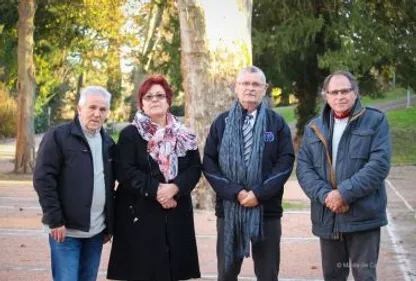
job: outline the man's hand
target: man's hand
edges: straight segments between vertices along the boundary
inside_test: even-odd
[[[255,207],[259,205],[259,202],[256,196],[253,192],[254,191],[249,191],[245,197],[240,203],[243,206],[248,208]]]
[[[174,184],[159,184],[159,186],[157,192],[157,200],[162,206],[170,200],[179,192],[179,188]]]
[[[241,205],[242,200],[247,197],[248,193],[248,191],[244,189],[243,189],[238,193],[237,198],[237,199],[240,203]]]
[[[328,193],[327,197],[325,199],[325,205],[333,212],[338,213],[342,213],[347,212],[349,208],[348,204],[345,203],[342,198],[341,195],[338,190],[332,190],[332,191]]]
[[[65,239],[66,234],[66,230],[65,226],[60,226],[62,227],[52,228],[50,230],[50,234],[55,241],[59,243],[62,243]]]
[[[162,204],[162,206],[165,210],[166,209],[176,208],[177,204],[177,201],[175,199],[171,199],[166,202],[167,203]]]
[[[112,235],[110,234],[104,234],[103,244],[107,244],[106,243],[111,241],[112,237]]]

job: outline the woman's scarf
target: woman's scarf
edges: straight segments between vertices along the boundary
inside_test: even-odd
[[[236,182],[248,189],[254,185],[258,185],[262,183],[262,162],[264,146],[264,136],[266,129],[266,114],[265,110],[266,106],[262,103],[258,108],[257,117],[253,130],[253,141],[250,159],[247,165],[244,160],[244,145],[242,129],[243,119],[243,109],[237,100],[232,106],[228,116],[225,120],[225,128],[219,152],[219,163],[222,171],[231,181]],[[263,209],[262,205],[252,208],[247,208],[240,205],[239,202],[223,200],[224,212],[224,240],[225,266],[227,270],[230,269],[235,258],[242,258],[250,256],[250,239],[254,244],[263,238]]]
[[[188,150],[197,150],[197,143],[196,136],[181,123],[171,113],[167,112],[167,123],[164,128],[157,124],[151,121],[149,117],[143,113],[137,111],[132,123],[137,129],[139,133],[144,140],[148,141],[147,150],[153,159],[158,163],[160,170],[164,176],[167,183],[178,175],[178,158],[185,156]]]

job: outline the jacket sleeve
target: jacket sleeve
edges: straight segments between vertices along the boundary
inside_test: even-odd
[[[330,183],[322,179],[319,175],[315,169],[314,164],[314,160],[312,154],[310,145],[308,142],[308,134],[311,133],[309,128],[305,126],[305,131],[300,151],[298,153],[296,171],[297,178],[299,183],[301,187],[305,193],[311,200],[320,202],[323,206],[325,203],[325,199],[327,195],[332,189]]]
[[[61,208],[58,189],[58,180],[63,162],[63,155],[56,138],[55,130],[51,130],[45,134],[40,144],[37,156],[33,177],[33,185],[38,195],[43,214],[42,222],[46,224],[51,228],[59,227],[65,225],[65,220]]]
[[[177,176],[173,181],[179,188],[179,193],[175,196],[179,197],[182,195],[189,195],[194,188],[198,182],[201,175],[201,162],[198,150],[188,150],[186,156],[184,156],[188,158],[187,168],[182,171]]]
[[[370,149],[370,154],[369,159],[362,169],[361,169],[350,178],[345,180],[338,185],[338,189],[344,201],[349,204],[372,193],[381,186],[381,184],[389,174],[391,153],[391,144],[388,124],[384,114],[383,117],[375,133],[372,138]]]
[[[252,189],[257,198],[260,202],[265,201],[269,199],[282,190],[293,169],[294,160],[295,160],[294,150],[292,141],[290,129],[286,122],[280,116],[282,124],[279,131],[275,132],[278,143],[278,151],[277,162],[275,163],[271,174],[263,181],[262,185],[253,186]]]
[[[137,140],[135,140],[132,127],[126,127],[121,133],[116,147],[115,168],[117,181],[122,185],[119,187],[128,189],[143,196],[156,200],[158,185],[159,187],[159,181],[143,171],[139,167],[136,150],[137,148]],[[148,159],[142,159],[142,161],[148,161]]]
[[[229,179],[223,174],[219,165],[219,153],[220,141],[218,128],[221,121],[221,116],[215,120],[210,129],[210,131],[207,137],[205,146],[204,150],[203,167],[203,171],[204,175],[218,196],[224,199],[232,201],[237,199],[237,195],[243,188],[243,186],[233,182]]]

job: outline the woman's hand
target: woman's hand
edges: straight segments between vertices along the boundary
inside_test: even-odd
[[[159,184],[158,190],[157,193],[157,200],[162,206],[169,201],[179,192],[179,188],[174,184]],[[177,202],[174,199],[175,203]]]
[[[175,199],[171,199],[166,202],[167,203],[161,204],[164,209],[167,209],[176,208],[177,204],[176,200]]]

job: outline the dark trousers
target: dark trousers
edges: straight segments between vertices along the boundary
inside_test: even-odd
[[[342,233],[342,239],[336,240],[320,239],[322,263],[323,272],[325,281],[347,281],[350,269],[351,267],[354,280],[359,281],[376,281],[376,270],[379,252],[380,238],[380,228],[374,229],[375,230],[349,233]]]
[[[281,222],[280,218],[273,218],[269,219],[264,219],[263,223],[265,240],[251,245],[252,255],[254,266],[254,271],[258,281],[277,281],[279,271],[280,253]],[[239,273],[240,273],[243,260],[239,258],[235,260],[231,270],[228,272],[225,271],[224,252],[224,218],[217,218],[217,259],[218,281],[237,281]]]

